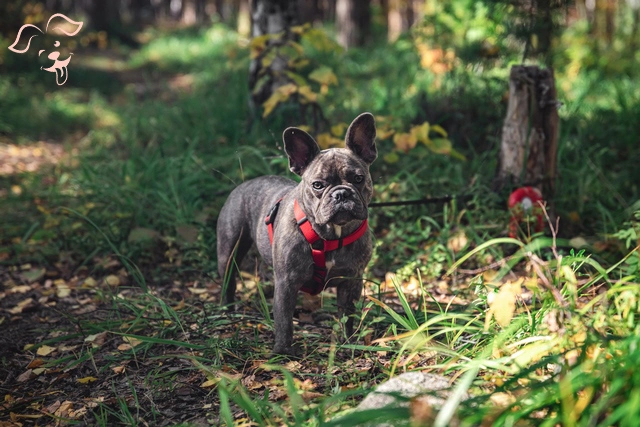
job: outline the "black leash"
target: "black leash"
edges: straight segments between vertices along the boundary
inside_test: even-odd
[[[400,201],[384,202],[374,202],[369,204],[369,207],[377,208],[378,207],[401,206],[419,205],[423,205],[439,203],[444,203],[449,202],[453,200],[460,200],[465,201],[471,199],[473,196],[469,194],[465,195],[451,195],[440,197],[409,200]]]

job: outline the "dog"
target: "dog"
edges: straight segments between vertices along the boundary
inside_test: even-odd
[[[222,208],[217,223],[217,250],[219,275],[228,283],[222,300],[227,304],[234,304],[236,287],[235,269],[254,243],[263,260],[274,269],[274,293],[273,312],[275,328],[274,354],[295,355],[293,347],[293,316],[299,290],[316,295],[327,286],[337,286],[338,317],[347,315],[346,330],[348,335],[352,335],[356,300],[360,298],[362,291],[362,275],[371,257],[372,249],[371,235],[368,229],[368,207],[374,190],[369,168],[377,157],[375,120],[371,113],[363,113],[352,122],[347,131],[345,139],[346,148],[333,148],[321,151],[315,140],[303,130],[292,127],[286,129],[283,134],[284,149],[288,158],[290,170],[301,177],[300,183],[280,176],[264,176],[245,182],[233,190]]]

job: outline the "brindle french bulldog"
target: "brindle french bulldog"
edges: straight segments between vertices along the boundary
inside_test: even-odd
[[[368,207],[373,191],[369,167],[377,157],[375,120],[371,113],[362,113],[350,124],[345,137],[346,148],[333,148],[321,151],[317,143],[309,134],[298,128],[288,128],[283,132],[284,148],[289,160],[290,170],[301,177],[300,184],[280,176],[264,176],[243,183],[232,191],[220,213],[217,225],[217,250],[219,274],[228,281],[224,302],[231,305],[234,301],[236,288],[234,258],[237,266],[254,242],[265,263],[274,267],[274,303],[275,339],[274,354],[293,354],[293,317],[298,291],[302,290],[314,294],[318,293],[326,286],[337,286],[338,315],[351,315],[355,310],[354,302],[360,298],[362,290],[362,274],[371,257],[372,251],[371,235],[367,228]],[[347,334],[352,335],[354,319],[350,316],[346,324]]]

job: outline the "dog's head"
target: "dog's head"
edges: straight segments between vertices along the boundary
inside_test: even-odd
[[[26,53],[30,47],[31,40],[35,37],[47,34],[62,34],[68,36],[75,36],[81,29],[84,23],[71,20],[63,14],[54,14],[48,20],[44,31],[32,24],[25,24],[20,29],[13,44],[8,49],[19,54]],[[50,52],[46,57],[54,62],[50,67],[45,68],[41,67],[42,70],[55,73],[56,75],[56,82],[59,86],[66,82],[68,75],[68,71],[67,67],[71,59],[72,52],[65,60],[59,60],[61,53],[56,49],[60,47],[60,40],[55,40],[52,44],[55,49],[49,48]],[[38,55],[40,56],[49,49],[40,49]],[[27,47],[18,48],[17,45],[24,45],[25,42]]]
[[[347,131],[345,139],[346,148],[336,148],[320,151],[317,143],[310,135],[298,128],[289,128],[284,131],[283,137],[285,149],[289,159],[290,170],[302,177],[303,200],[299,201],[303,206],[307,215],[311,216],[318,225],[332,224],[341,226],[355,220],[365,220],[368,216],[368,205],[374,192],[368,166],[377,158],[377,150],[375,144],[376,131],[374,117],[369,113],[363,113],[352,122]]]

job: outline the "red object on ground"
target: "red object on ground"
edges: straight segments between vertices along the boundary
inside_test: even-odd
[[[512,192],[508,200],[508,206],[511,213],[509,228],[509,236],[513,238],[517,236],[518,225],[524,220],[526,216],[534,216],[536,219],[535,232],[539,232],[544,231],[543,212],[539,202],[543,201],[542,195],[540,191],[533,187],[521,187]]]

